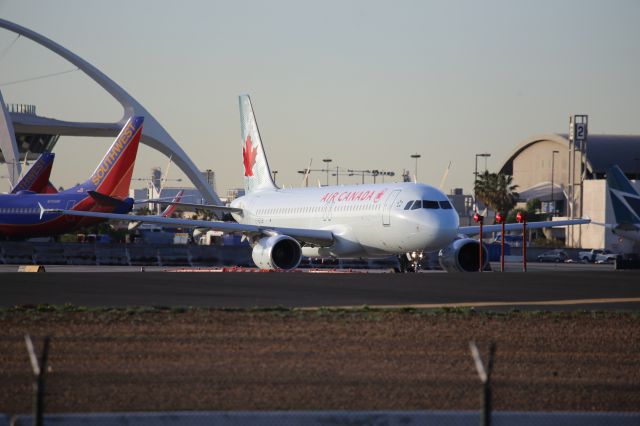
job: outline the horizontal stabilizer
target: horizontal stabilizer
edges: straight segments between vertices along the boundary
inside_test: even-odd
[[[102,206],[106,206],[113,207],[121,205],[123,203],[122,200],[100,193],[96,191],[87,191],[88,194],[93,198],[97,205]]]

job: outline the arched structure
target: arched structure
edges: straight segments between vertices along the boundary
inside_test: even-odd
[[[170,158],[187,176],[209,203],[221,204],[220,199],[207,182],[196,166],[178,144],[149,112],[120,86],[95,67],[77,55],[49,39],[31,30],[6,20],[0,19],[0,27],[25,37],[39,44],[62,57],[76,66],[90,78],[103,88],[123,106],[123,118],[118,123],[72,123],[24,114],[19,123],[14,122],[15,131],[24,130],[28,128],[47,129],[45,132],[64,135],[106,136],[115,136],[130,116],[135,115],[141,115],[145,117],[144,129],[141,142],[159,151]],[[4,157],[9,158],[17,157],[16,152]]]
[[[553,197],[556,201],[566,199],[569,182],[569,141],[566,134],[547,134],[534,136],[524,141],[515,148],[500,168],[500,172],[512,175],[514,179],[514,183],[518,185],[523,199],[537,198],[547,202],[551,197],[551,182],[553,182]],[[637,179],[640,175],[640,136],[630,135],[588,135],[586,159],[586,179],[604,179],[608,167],[613,164],[618,164],[630,179]],[[576,180],[580,179],[579,171],[577,171]]]

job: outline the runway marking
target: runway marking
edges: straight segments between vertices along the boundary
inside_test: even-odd
[[[366,305],[367,307],[377,309],[399,309],[403,308],[426,309],[449,308],[493,307],[510,306],[546,306],[604,304],[627,303],[640,303],[640,297],[633,297],[629,298],[607,298],[585,299],[554,300],[540,301],[524,301],[502,302],[498,301],[478,302],[444,303],[422,304],[383,305]],[[299,309],[303,310],[332,309],[361,309],[363,305],[346,305],[344,306],[308,307]]]

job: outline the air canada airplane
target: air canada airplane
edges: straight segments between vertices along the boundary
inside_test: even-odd
[[[55,154],[51,152],[43,152],[19,181],[12,189],[11,194],[16,194],[24,191],[28,191],[36,193],[56,193],[58,192],[55,187],[51,184],[49,180],[55,156]]]
[[[303,256],[329,258],[371,258],[441,249],[441,263],[445,269],[452,271],[473,271],[479,268],[479,242],[463,235],[479,234],[479,227],[460,227],[458,215],[444,193],[429,185],[414,183],[391,183],[283,189],[277,187],[273,181],[249,96],[241,95],[239,101],[240,106],[245,195],[234,200],[229,207],[214,207],[231,214],[237,223],[152,217],[42,209],[41,215],[53,211],[83,216],[122,220],[137,220],[174,226],[187,226],[212,229],[228,233],[242,233],[253,247],[252,257],[258,268],[289,270],[298,266]],[[585,223],[590,221],[577,219],[567,221],[530,223],[529,228],[535,228]],[[497,231],[500,225],[483,227],[487,233]],[[507,230],[522,229],[520,224],[505,225]]]
[[[57,213],[53,213],[44,218],[39,213],[41,208],[60,208],[72,211],[93,211],[123,213],[131,211],[134,200],[128,197],[129,187],[142,131],[143,117],[131,117],[91,176],[84,182],[66,190],[56,193],[37,193],[30,190],[20,190],[15,193],[0,195],[0,236],[15,238],[47,236],[69,232],[79,227],[92,225],[105,219],[86,218]]]
[[[616,222],[613,224],[606,224],[605,226],[610,227],[613,233],[622,237],[636,242],[640,241],[640,195],[618,165],[613,165],[607,171],[606,176],[608,190]]]

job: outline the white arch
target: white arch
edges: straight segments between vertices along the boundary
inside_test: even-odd
[[[207,182],[196,166],[178,144],[149,112],[122,88],[98,69],[77,55],[49,39],[29,29],[0,18],[0,27],[21,35],[39,44],[62,57],[79,68],[83,72],[103,88],[123,106],[123,118],[117,123],[120,128],[131,115],[141,115],[145,117],[143,136],[141,142],[161,152],[168,157],[172,157],[173,161],[188,177],[201,193],[208,203],[221,204],[220,199]]]

